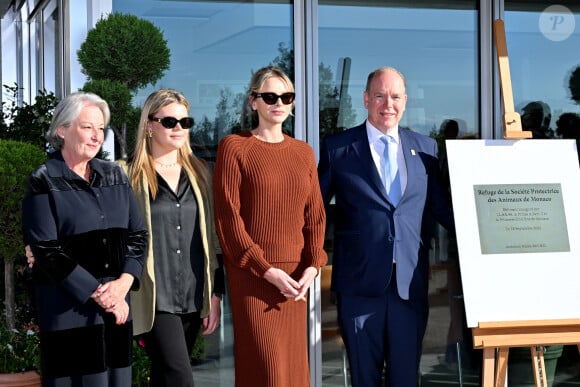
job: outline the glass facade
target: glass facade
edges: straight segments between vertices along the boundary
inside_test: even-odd
[[[461,122],[461,135],[479,132],[478,85],[478,14],[475,1],[444,2],[444,8],[439,3],[435,8],[430,1],[416,1],[410,6],[406,2],[388,1],[365,2],[365,7],[356,1],[322,1],[318,9],[318,47],[321,102],[328,96],[327,88],[340,90],[338,122],[330,124],[331,128],[342,128],[361,123],[366,118],[366,111],[361,101],[368,73],[375,68],[387,65],[400,69],[406,77],[408,100],[402,124],[427,135],[438,131],[443,121],[453,118]],[[338,88],[331,87],[336,80]],[[326,113],[322,107],[321,117]]]
[[[133,0],[129,1],[113,1],[113,11],[132,14],[150,21],[161,29],[171,52],[171,68],[156,84],[138,91],[134,99],[135,105],[140,106],[152,90],[162,87],[169,87],[181,90],[188,98],[192,107],[191,113],[197,122],[192,131],[194,142],[207,148],[210,158],[221,138],[240,126],[240,115],[247,87],[253,71],[268,64],[276,64],[287,71],[294,80],[293,7],[289,1],[231,2],[197,1],[178,2]]]
[[[577,48],[580,47],[580,35],[578,31],[580,19],[580,3],[572,1],[545,2],[523,5],[518,1],[506,1],[505,8],[506,41],[510,59],[511,75],[515,110],[520,113],[524,130],[531,130],[536,138],[555,138],[560,136],[578,138],[580,130],[578,118],[580,95],[580,59]]]
[[[166,86],[180,90],[189,98],[195,123],[191,136],[201,156],[212,162],[219,139],[240,127],[240,112],[252,72],[267,64],[281,65],[295,82],[297,97],[295,115],[286,128],[293,136],[309,142],[318,154],[318,143],[325,135],[362,123],[366,117],[362,96],[368,72],[384,65],[396,67],[406,75],[408,102],[402,124],[437,139],[443,148],[449,123],[458,127],[457,138],[495,138],[503,132],[498,76],[493,49],[492,22],[497,17],[505,20],[514,102],[526,130],[534,130],[535,137],[578,138],[580,90],[580,4],[576,1],[451,0],[434,2],[426,0],[408,1],[301,0],[241,1],[92,0],[85,7],[77,1],[52,0],[8,11],[1,20],[2,84],[18,83],[24,90],[23,99],[32,100],[37,89],[46,89],[60,96],[82,86],[83,77],[74,56],[89,28],[104,14],[111,11],[132,14],[150,21],[162,31],[171,52],[171,67],[158,82],[136,92],[132,103],[139,107],[153,90]],[[422,386],[443,385],[480,385],[482,352],[472,348],[471,331],[466,324],[456,243],[444,229],[438,229],[431,248],[430,313],[420,370]],[[344,385],[345,370],[343,346],[332,323],[336,310],[324,278],[315,282],[310,297],[310,353],[312,380],[315,387]],[[225,296],[220,330],[205,339],[205,358],[193,366],[196,383],[203,386],[233,386],[233,338],[229,303]],[[554,387],[580,384],[580,358],[576,346],[564,346],[557,363]],[[326,246],[332,264],[332,239],[329,231]],[[332,229],[332,212],[327,227]]]
[[[38,78],[42,80],[43,87],[47,90],[56,90],[61,76],[61,71],[59,71],[59,63],[61,56],[58,54],[63,51],[59,49],[60,41],[59,43],[60,30],[59,15],[56,0],[52,0],[47,7],[44,8],[39,16],[39,22],[42,18],[42,23],[38,22],[38,32],[42,37],[42,45],[38,48],[43,65],[38,67],[42,70]]]

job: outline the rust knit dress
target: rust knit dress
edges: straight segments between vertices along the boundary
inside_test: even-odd
[[[307,143],[287,136],[279,143],[268,143],[255,138],[249,131],[239,134],[227,136],[219,143],[213,183],[217,232],[221,242],[229,287],[234,329],[235,383],[236,387],[297,387],[310,386],[307,349],[307,303],[285,298],[276,287],[262,277],[270,267],[281,268],[297,280],[308,266],[319,268],[327,262],[327,256],[323,249],[325,226],[325,211],[321,196],[313,150]]]

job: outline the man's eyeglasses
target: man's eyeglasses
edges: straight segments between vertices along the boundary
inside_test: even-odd
[[[194,124],[194,119],[191,117],[184,117],[179,120],[174,117],[169,116],[161,118],[156,117],[152,116],[148,116],[149,120],[161,123],[164,128],[171,129],[175,128],[178,121],[183,129],[187,129],[191,128]]]
[[[265,103],[269,105],[275,105],[279,98],[281,99],[283,104],[287,105],[292,103],[295,98],[295,92],[289,92],[278,95],[275,93],[271,92],[255,93],[254,91],[253,96],[256,98],[262,98]]]

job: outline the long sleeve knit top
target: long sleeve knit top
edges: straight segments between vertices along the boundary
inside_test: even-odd
[[[311,266],[318,268],[326,263],[328,257],[323,249],[325,226],[325,211],[321,195],[313,150],[308,144],[285,135],[281,143],[268,143],[255,138],[249,131],[239,134],[226,136],[219,144],[213,182],[214,188],[216,225],[226,263],[249,271],[260,277],[278,262],[300,262],[304,268]]]

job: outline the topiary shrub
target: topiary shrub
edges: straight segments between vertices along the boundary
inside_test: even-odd
[[[170,67],[170,51],[164,38],[162,31],[151,22],[133,15],[114,12],[98,21],[93,29],[88,32],[86,39],[77,52],[78,60],[82,67],[82,72],[88,76],[88,81],[83,90],[96,92],[110,104],[112,116],[111,126],[115,134],[121,159],[126,159],[134,134],[136,126],[131,126],[132,109],[131,104],[132,95],[135,91],[159,80]]]

